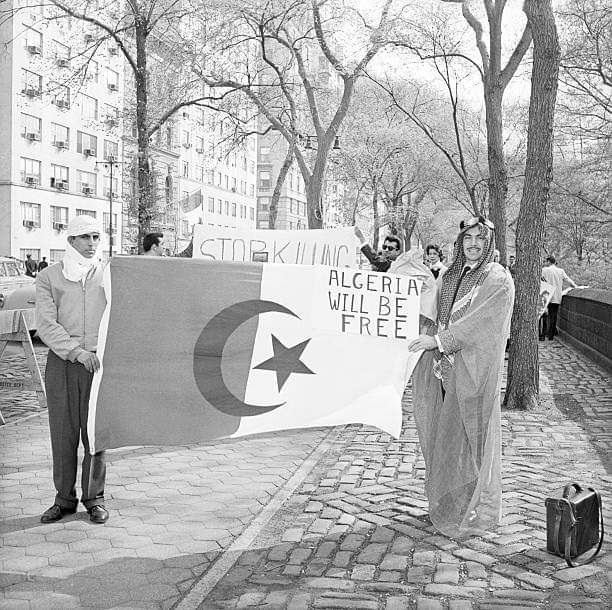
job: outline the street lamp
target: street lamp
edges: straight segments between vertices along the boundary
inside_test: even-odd
[[[110,169],[109,207],[109,258],[113,257],[113,171],[114,167],[117,167],[126,162],[114,160],[113,156],[103,161],[95,161],[95,170],[99,172],[99,165],[106,169]]]
[[[317,148],[316,144],[317,140],[317,135],[303,135],[301,134],[298,136],[300,141],[305,141],[304,148],[308,150],[313,150]],[[340,150],[339,137],[337,134],[334,139],[334,143],[332,147],[333,150]]]

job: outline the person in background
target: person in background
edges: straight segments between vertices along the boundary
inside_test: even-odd
[[[164,256],[163,249],[164,238],[163,233],[159,232],[153,232],[145,235],[143,239],[143,256]]]
[[[563,269],[557,267],[555,257],[551,255],[546,258],[545,265],[542,270],[542,278],[554,287],[554,289],[547,307],[548,312],[545,333],[549,340],[553,340],[557,330],[557,318],[558,310],[562,300],[563,286],[564,282],[575,288],[576,284],[566,273]]]
[[[48,263],[45,256],[43,256],[41,261],[39,262],[37,271],[39,272],[48,267]]]
[[[361,251],[370,263],[372,271],[384,272],[388,271],[390,266],[402,252],[402,247],[400,239],[394,235],[387,235],[383,242],[381,252],[376,253],[367,242],[361,230],[356,226],[354,230],[356,235],[360,241],[361,247]]]
[[[27,254],[25,264],[26,271],[26,275],[32,277],[36,277],[38,266],[36,261],[32,259],[30,254]]]
[[[45,381],[53,463],[53,477],[56,493],[54,504],[41,515],[41,523],[51,523],[75,512],[78,502],[75,485],[77,475],[79,438],[83,443],[84,454],[81,466],[81,500],[94,523],[105,523],[109,515],[104,506],[104,491],[106,471],[104,452],[90,455],[87,431],[88,405],[93,375],[101,366],[96,354],[99,325],[107,302],[102,283],[104,266],[98,253],[101,231],[95,219],[89,216],[80,215],[74,217],[68,225],[65,255],[61,263],[45,268],[36,279],[36,314],[38,335],[49,348],[45,374]]]
[[[426,248],[426,257],[429,268],[434,278],[438,279],[439,276],[444,274],[447,268],[443,263],[443,255],[439,246],[430,243]]]

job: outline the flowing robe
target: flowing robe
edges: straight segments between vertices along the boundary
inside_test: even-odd
[[[514,285],[510,274],[499,264],[490,262],[484,281],[454,305],[453,310],[463,308],[469,300],[469,306],[462,316],[445,329],[437,328],[444,352],[442,359],[443,384],[433,373],[433,360],[441,355],[436,351],[425,351],[413,374],[413,392],[414,414],[426,468],[426,491],[429,503],[429,516],[436,529],[446,535],[456,538],[489,531],[497,526],[501,517],[501,424],[500,389],[504,354],[514,299]],[[435,324],[425,326],[426,334],[436,334]]]

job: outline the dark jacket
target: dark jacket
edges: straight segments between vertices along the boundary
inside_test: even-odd
[[[361,247],[361,251],[371,264],[372,270],[380,272],[384,272],[388,271],[389,267],[391,266],[391,262],[385,257],[381,254],[376,253],[369,244],[365,244]]]

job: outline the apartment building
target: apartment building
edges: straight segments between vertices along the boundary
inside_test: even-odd
[[[129,70],[116,46],[108,40],[98,45],[100,35],[81,22],[67,18],[48,20],[53,7],[44,6],[36,0],[17,0],[21,3],[13,18],[4,20],[0,26],[0,42],[5,42],[0,63],[0,129],[5,145],[0,148],[0,254],[24,258],[28,254],[38,261],[44,255],[51,263],[61,259],[65,249],[67,224],[76,214],[89,214],[101,220],[106,232],[102,253],[110,255],[110,227],[113,231],[113,253],[135,253],[137,246],[136,135],[128,118],[133,100]],[[222,123],[211,110],[186,106],[155,133],[150,144],[155,206],[151,228],[165,233],[169,255],[181,250],[188,245],[195,223],[233,228],[255,226],[257,137],[251,135],[243,146],[230,149],[217,143],[226,140]],[[11,9],[12,0],[5,0],[6,11]],[[95,47],[92,59],[84,52]]]
[[[121,251],[121,235],[117,228],[121,221],[121,166],[110,168],[105,161],[122,158],[120,109],[123,105],[121,78],[122,61],[113,45],[105,44],[96,52],[95,60],[85,61],[79,56],[92,40],[83,24],[70,19],[48,20],[50,8],[34,0],[22,0],[21,9],[0,25],[0,40],[4,43],[0,65],[0,132],[4,141],[0,151],[0,254],[24,259],[27,253],[37,260],[44,256],[51,262],[60,261],[65,249],[67,224],[77,214],[88,214],[101,220],[106,233],[103,243],[103,253],[108,256],[110,248],[109,229],[113,227],[113,251]],[[11,0],[4,2],[7,10],[19,7]]]

